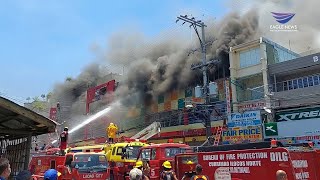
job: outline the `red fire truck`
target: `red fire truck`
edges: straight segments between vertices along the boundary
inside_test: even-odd
[[[84,152],[74,153],[68,153],[64,156],[54,155],[57,153],[52,153],[52,149],[49,153],[45,154],[41,155],[41,154],[33,157],[29,165],[29,169],[32,173],[35,179],[42,180],[44,174],[46,170],[51,169],[55,169],[62,174],[58,180],[82,180],[86,179],[95,180],[105,180],[109,178],[108,163],[105,154],[101,153]]]
[[[163,162],[167,161],[167,160],[171,162],[172,165],[174,165],[175,156],[178,154],[183,153],[188,153],[192,152],[192,148],[189,145],[177,143],[164,143],[162,144],[153,144],[149,146],[143,147],[140,150],[139,157],[138,155],[138,160],[139,160],[143,161],[144,165],[149,167],[149,172],[148,170],[147,174],[150,178],[151,179],[160,179],[160,173],[163,169],[162,166]]]
[[[213,147],[204,147],[197,149],[201,152],[194,153],[180,154],[175,157],[175,167],[178,179],[180,179],[189,172],[193,172],[187,177],[191,177],[194,173],[194,167],[190,164],[201,164],[203,168],[203,174],[208,176],[211,179],[226,179],[249,180],[276,180],[276,175],[277,171],[282,170],[287,174],[288,179],[293,180],[316,180],[320,179],[320,159],[319,153],[306,145],[286,147],[278,147],[270,148],[270,142],[268,143],[256,143],[237,145],[232,145]]]
[[[254,143],[235,145],[198,147],[194,149],[194,153],[188,145],[171,143],[157,144],[141,148],[138,159],[149,164],[150,169],[147,175],[154,180],[159,180],[162,169],[162,163],[167,160],[171,162],[173,169],[176,173],[179,180],[185,177],[186,180],[195,175],[195,168],[198,163],[203,166],[203,174],[208,176],[211,179],[220,180],[224,179],[241,180],[254,180],[258,179],[265,180],[276,180],[276,171],[283,170],[287,175],[288,179],[293,180],[300,180],[304,179],[313,180],[320,180],[320,153],[307,144],[292,145],[289,147],[285,147],[280,143],[275,147],[271,147],[270,142],[261,142],[259,143]]]

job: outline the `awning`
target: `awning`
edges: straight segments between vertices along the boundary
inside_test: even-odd
[[[33,136],[43,134],[55,132],[55,130],[57,123],[35,112],[17,104],[7,99],[0,97],[0,139],[14,139],[18,138],[27,137],[31,135]]]

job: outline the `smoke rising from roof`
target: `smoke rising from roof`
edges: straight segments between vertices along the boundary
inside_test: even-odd
[[[200,62],[201,58],[200,51],[188,56],[188,52],[195,47],[186,42],[186,38],[172,32],[169,37],[162,36],[161,39],[149,39],[139,32],[135,33],[121,32],[113,35],[108,42],[108,48],[99,63],[106,63],[117,65],[124,65],[126,68],[126,73],[123,81],[117,91],[117,96],[123,99],[123,104],[149,103],[159,95],[174,89],[184,88],[193,84],[201,83],[202,78],[200,72],[189,70],[192,63]],[[320,12],[316,11],[305,11],[305,10],[320,6],[320,1],[314,0],[309,0],[308,2],[297,0],[287,0],[283,1],[273,0],[247,0],[245,6],[240,6],[234,5],[240,10],[229,13],[223,18],[217,22],[207,22],[206,34],[207,40],[214,41],[212,45],[207,47],[207,56],[208,60],[216,58],[222,60],[218,67],[211,67],[208,71],[212,74],[220,68],[228,68],[229,64],[228,55],[229,47],[237,45],[257,38],[260,36],[265,36],[288,47],[288,40],[291,41],[292,50],[301,51],[305,50],[307,43],[313,47],[320,44],[315,41],[319,35],[320,24],[316,20],[320,16]],[[97,85],[98,81],[104,79],[98,64],[88,65],[80,75],[71,81],[62,83],[55,86],[54,91],[54,96],[57,101],[64,101],[71,106],[72,114],[84,114],[84,98],[87,88]],[[274,32],[269,32],[269,25],[277,23],[271,15],[270,11],[287,12],[292,12],[297,14],[290,22],[299,26],[299,31],[290,33]],[[245,7],[245,13],[241,11],[241,7]],[[197,38],[193,44],[199,44]],[[105,104],[101,102],[98,106]],[[234,3],[237,1],[230,1]]]

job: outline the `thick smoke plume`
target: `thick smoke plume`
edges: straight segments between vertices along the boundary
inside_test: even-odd
[[[114,65],[122,65],[126,67],[126,72],[123,80],[117,90],[117,96],[121,98],[124,105],[129,105],[144,103],[149,103],[158,96],[174,89],[184,88],[190,85],[200,84],[202,80],[201,73],[190,70],[191,63],[200,62],[201,58],[200,51],[188,56],[188,52],[196,47],[195,43],[199,48],[197,38],[192,46],[187,42],[185,37],[182,37],[176,33],[172,33],[168,35],[162,35],[161,38],[151,40],[139,33],[133,33],[124,32],[113,35],[109,40],[108,49],[102,56],[103,61],[102,64],[106,63]],[[320,11],[311,11],[311,9],[320,5],[320,1],[314,0],[303,1],[299,0],[287,0],[283,1],[275,0],[257,0],[251,1],[247,0],[243,6],[237,5],[233,8],[239,11],[233,11],[217,22],[207,22],[206,34],[207,40],[212,40],[213,44],[207,47],[207,59],[209,60],[217,58],[221,60],[220,65],[208,69],[211,75],[217,71],[223,69],[228,69],[229,64],[228,55],[229,47],[233,46],[264,36],[281,44],[288,47],[288,40],[290,40],[292,50],[299,52],[306,50],[309,45],[312,48],[319,47],[320,36],[319,33],[320,25],[317,20],[320,15]],[[84,110],[84,98],[87,88],[97,85],[99,81],[103,82],[103,74],[97,64],[89,66],[77,77],[70,81],[57,85],[54,90],[54,96],[57,101],[64,101],[71,106],[72,114],[83,114]],[[270,13],[275,11],[280,12],[292,12],[297,14],[290,22],[299,26],[299,31],[290,33],[274,32],[269,32],[269,26],[276,23]],[[231,2],[236,4],[236,0]],[[120,114],[124,114],[123,109]],[[105,103],[102,102],[98,107]]]

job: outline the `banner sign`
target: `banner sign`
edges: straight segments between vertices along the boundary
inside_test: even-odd
[[[239,111],[244,111],[253,110],[264,109],[262,108],[266,106],[265,102],[254,102],[256,103],[251,103],[239,104],[238,107]]]
[[[57,108],[50,108],[50,112],[49,117],[50,119],[54,120],[58,119],[56,118],[57,112]]]
[[[237,127],[254,126],[261,125],[262,121],[261,120],[261,116],[260,111],[246,111],[248,112],[240,113],[230,113],[232,114],[228,116],[228,127]]]
[[[275,117],[275,118],[277,122],[288,121],[292,121],[308,119],[320,118],[320,107],[315,107],[317,108],[311,108],[299,109],[288,111],[276,112]]]
[[[228,130],[222,132],[222,140],[224,144],[235,144],[248,142],[257,142],[262,141],[262,131],[261,126],[250,126],[246,127],[242,127],[232,128],[228,128]]]

